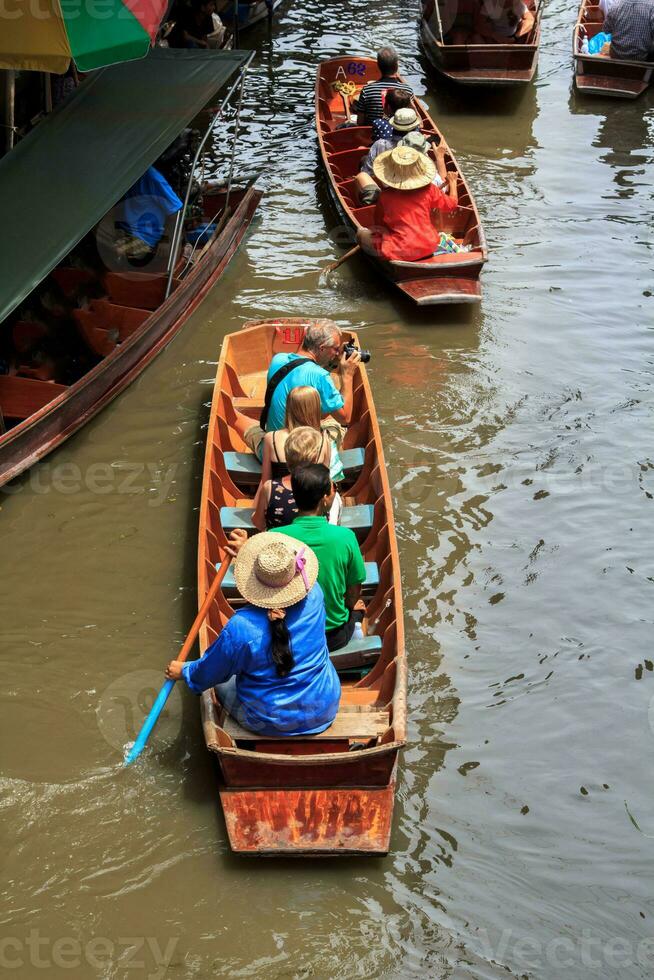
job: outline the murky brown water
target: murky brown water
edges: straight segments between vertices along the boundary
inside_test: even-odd
[[[652,734],[647,712],[654,689],[652,666],[652,360],[653,94],[631,104],[584,100],[571,93],[572,6],[556,0],[545,11],[541,64],[535,85],[516,98],[462,98],[432,80],[427,101],[457,154],[480,206],[491,251],[480,310],[419,315],[374,281],[363,263],[346,265],[328,289],[318,285],[318,269],[336,254],[328,234],[337,223],[327,204],[310,117],[314,67],[318,58],[396,39],[410,80],[426,91],[414,20],[417,5],[373,0],[310,2],[284,7],[271,42],[263,28],[245,112],[244,169],[268,168],[266,201],[251,236],[220,284],[175,342],[122,398],[1,499],[2,739],[3,876],[1,965],[8,976],[131,977],[167,977],[565,977],[650,977],[654,970]],[[159,683],[159,668],[173,655],[192,619],[195,601],[194,563],[204,429],[221,337],[252,315],[325,313],[360,329],[373,353],[371,377],[386,443],[400,537],[410,662],[410,745],[404,756],[391,857],[378,861],[270,864],[236,860],[228,851],[195,700],[180,691],[144,765],[122,771],[119,752],[134,693]]]

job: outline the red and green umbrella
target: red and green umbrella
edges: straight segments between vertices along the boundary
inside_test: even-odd
[[[5,7],[0,34],[0,68],[25,69],[62,73],[66,71],[72,59],[80,71],[88,71],[118,62],[136,59],[146,55],[167,8],[167,0],[40,0],[36,5],[10,0],[11,11]]]

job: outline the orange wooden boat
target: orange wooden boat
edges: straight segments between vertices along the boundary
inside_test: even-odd
[[[212,689],[200,699],[206,747],[217,756],[220,775],[220,796],[231,848],[241,854],[299,856],[384,855],[389,849],[398,753],[406,740],[406,672],[399,565],[391,500],[379,429],[364,365],[354,378],[355,422],[347,431],[343,452],[346,482],[342,523],[354,527],[366,562],[367,635],[331,656],[343,681],[341,705],[333,725],[320,735],[272,739],[242,729],[223,709]],[[267,368],[274,353],[298,351],[309,321],[297,318],[254,322],[225,338],[220,356],[207,437],[199,531],[198,596],[201,605],[225,553],[226,533],[235,527],[247,527],[253,534],[250,509],[261,469],[233,427],[235,408],[257,419],[262,408]],[[207,649],[239,601],[232,577],[227,576],[200,634],[201,650]]]
[[[543,2],[531,4],[536,19],[531,30],[523,40],[513,43],[455,44],[447,43],[448,32],[457,27],[457,20],[451,16],[452,5],[438,0],[424,0],[420,24],[422,47],[431,64],[443,75],[452,81],[464,85],[503,87],[513,87],[522,85],[531,81],[536,71],[540,41],[540,28]],[[462,6],[459,12],[464,13]]]
[[[361,159],[369,150],[373,138],[370,126],[337,128],[346,121],[346,101],[333,85],[338,82],[354,82],[357,94],[366,82],[379,78],[376,61],[366,58],[330,58],[319,65],[316,86],[316,125],[322,161],[328,176],[331,196],[342,220],[355,231],[362,227],[370,227],[374,221],[375,205],[359,207],[355,191],[355,177],[359,171]],[[384,278],[395,284],[404,295],[419,305],[478,302],[481,297],[480,275],[487,256],[486,242],[475,202],[453,154],[449,151],[446,166],[458,174],[459,208],[450,215],[442,215],[441,230],[451,233],[459,243],[470,247],[470,251],[437,256],[417,262],[389,261],[367,256]],[[421,118],[423,134],[443,136],[417,99],[414,105]]]
[[[604,17],[598,3],[588,0],[582,0],[573,34],[573,53],[576,89],[587,94],[632,99],[640,95],[650,84],[654,67],[651,62],[625,61],[598,55],[584,54],[582,50],[583,41],[591,38],[601,31]]]

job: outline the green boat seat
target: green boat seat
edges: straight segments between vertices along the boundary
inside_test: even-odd
[[[362,593],[369,596],[375,593],[379,583],[379,569],[377,563],[373,562],[365,562],[366,578],[362,586]],[[231,565],[223,579],[222,590],[225,596],[230,600],[240,597],[236,587],[233,569]],[[221,565],[217,564],[215,568],[219,569]]]
[[[365,540],[372,526],[374,509],[370,504],[345,506],[342,511],[341,520],[342,526],[352,529],[360,542]],[[256,529],[252,522],[253,508],[220,507],[220,520],[223,530],[228,534],[233,530],[240,528],[245,529],[250,534],[255,533]]]
[[[232,480],[237,486],[255,488],[259,485],[261,474],[261,464],[255,454],[244,452],[224,452],[224,459],[225,466]],[[365,453],[363,448],[354,448],[341,451],[341,457],[346,480],[351,483],[363,469]]]
[[[338,671],[345,671],[373,664],[378,659],[382,646],[382,637],[375,635],[369,635],[359,639],[353,639],[344,647],[330,654],[330,659]]]

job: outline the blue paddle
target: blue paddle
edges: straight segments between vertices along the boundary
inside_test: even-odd
[[[147,717],[144,722],[132,747],[124,761],[124,765],[128,766],[138,758],[144,748],[153,729],[173,689],[175,681],[168,678],[163,685]],[[211,586],[177,658],[178,661],[185,661],[193,646],[201,626],[220,587],[231,562],[231,556],[227,555],[223,561]]]

